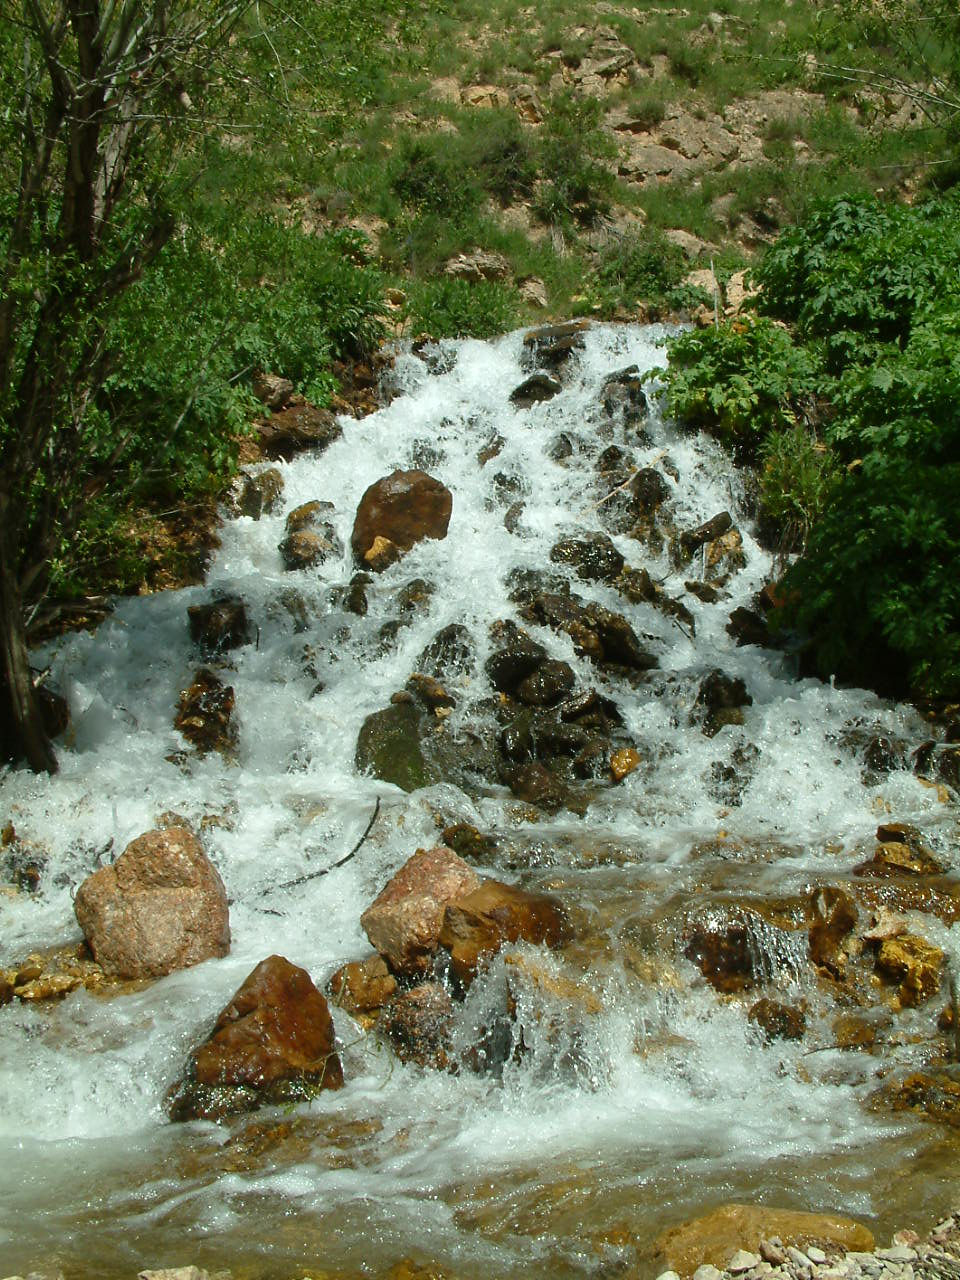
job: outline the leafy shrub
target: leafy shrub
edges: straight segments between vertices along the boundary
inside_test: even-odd
[[[599,99],[579,98],[567,91],[553,96],[547,107],[540,157],[541,174],[544,184],[535,201],[536,211],[544,220],[557,225],[590,224],[601,214],[610,210],[614,176],[602,161],[615,155],[615,146],[602,128],[603,107]]]
[[[405,311],[405,319],[417,334],[425,333],[434,338],[457,337],[489,338],[506,332],[519,325],[521,312],[520,300],[514,289],[492,281],[468,282],[460,279],[440,278],[411,285]]]
[[[618,308],[633,308],[641,301],[660,306],[670,306],[672,293],[678,290],[687,266],[683,250],[657,231],[644,234],[627,236],[614,240],[604,252],[593,274],[592,291],[604,312],[608,314]]]
[[[841,470],[834,455],[806,425],[770,429],[759,449],[760,470],[760,506],[762,514],[776,526],[783,551],[792,551],[805,546],[811,530],[829,509],[841,482]]]
[[[423,136],[402,136],[390,164],[390,191],[410,210],[456,220],[475,210],[483,197],[475,175],[466,170],[458,153],[457,143],[445,134]]]

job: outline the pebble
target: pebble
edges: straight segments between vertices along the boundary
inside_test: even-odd
[[[728,1262],[726,1269],[730,1274],[738,1275],[755,1268],[760,1261],[759,1256],[740,1248]]]
[[[704,1264],[697,1268],[693,1275],[693,1280],[720,1280],[723,1274],[718,1268],[710,1264]]]
[[[791,1245],[786,1245],[786,1251],[787,1257],[797,1266],[803,1269],[813,1271],[814,1264],[809,1256],[802,1251]]]
[[[876,1256],[884,1260],[899,1263],[912,1263],[917,1259],[918,1255],[916,1250],[910,1247],[903,1245],[896,1245],[889,1248],[876,1250]]]
[[[825,1264],[828,1260],[827,1254],[821,1249],[815,1246],[811,1246],[806,1251],[807,1255],[812,1262],[816,1264]]]

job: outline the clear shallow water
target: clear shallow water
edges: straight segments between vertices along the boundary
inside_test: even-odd
[[[661,362],[656,328],[596,327],[564,372],[565,390],[551,402],[518,412],[507,397],[522,378],[520,337],[442,345],[439,375],[413,354],[399,357],[393,403],[362,421],[344,420],[344,438],[321,455],[284,464],[284,510],[274,517],[228,521],[205,587],[121,602],[97,634],[69,636],[43,655],[74,708],[74,733],[53,780],[13,771],[0,778],[0,815],[51,855],[40,894],[0,897],[0,960],[12,964],[32,950],[77,937],[71,895],[83,877],[172,809],[205,828],[204,840],[232,898],[232,954],[113,1000],[78,991],[56,1006],[0,1008],[0,1272],[58,1263],[72,1276],[132,1275],[142,1264],[230,1266],[237,1275],[292,1276],[300,1267],[379,1275],[405,1255],[436,1263],[456,1275],[590,1276],[644,1263],[644,1246],[661,1227],[729,1198],[846,1211],[887,1228],[932,1219],[949,1200],[953,1142],[934,1130],[865,1110],[874,1060],[830,1050],[830,1026],[816,1011],[804,1042],[763,1046],[744,1015],[756,994],[719,999],[675,943],[689,912],[732,900],[803,894],[823,879],[842,877],[869,851],[879,816],[916,823],[943,855],[956,844],[957,808],[904,771],[865,786],[862,759],[842,742],[851,726],[919,742],[928,734],[916,713],[868,694],[795,679],[785,656],[735,644],[724,629],[730,612],[771,576],[770,560],[752,538],[737,475],[714,442],[679,435],[654,415],[644,439],[603,415],[598,392],[611,371]],[[578,817],[566,811],[537,823],[500,788],[472,799],[448,783],[409,795],[354,770],[360,724],[404,684],[425,644],[449,622],[468,626],[481,672],[493,619],[516,615],[503,585],[512,569],[546,566],[557,537],[598,528],[596,458],[613,442],[669,477],[671,520],[685,530],[728,508],[742,532],[747,562],[715,606],[683,593],[683,573],[636,541],[613,538],[631,565],[645,568],[696,615],[696,639],[651,607],[629,605],[608,585],[575,582],[576,593],[624,613],[659,656],[659,669],[643,684],[605,683],[565,637],[534,626],[530,632],[617,703],[647,762]],[[260,1113],[258,1130],[166,1123],[163,1096],[218,1011],[260,958],[280,951],[323,984],[341,963],[369,951],[358,917],[392,872],[418,848],[438,841],[437,814],[500,836],[486,872],[559,894],[582,934],[566,958],[535,958],[581,995],[530,991],[519,1007],[529,1053],[502,1080],[431,1074],[401,1063],[336,1010],[347,1087],[291,1114]],[[343,612],[337,593],[353,576],[348,554],[307,573],[284,573],[277,550],[286,513],[305,500],[329,500],[345,548],[363,490],[396,467],[423,466],[454,492],[448,538],[422,544],[374,581],[365,618]],[[188,633],[186,607],[224,588],[244,596],[258,641],[230,654],[225,676],[237,691],[238,763],[213,757],[170,763],[184,744],[172,726],[178,694],[200,662]],[[713,667],[743,678],[753,699],[744,722],[708,739],[691,720],[699,681]],[[719,802],[710,770],[747,742],[760,749],[739,805]],[[417,576],[436,585],[432,597],[384,647],[379,628],[400,615],[397,593]],[[813,978],[799,950],[768,992],[793,1002],[813,997]],[[504,978],[500,961],[469,996],[477,1024],[496,1006]],[[287,891],[277,885],[340,860],[360,839],[379,797],[381,811],[367,840],[347,865]],[[470,700],[488,693],[482,675],[463,679],[447,732],[465,732]],[[901,1024],[923,1042],[936,1016],[926,1007]],[[561,430],[571,436],[573,455],[557,464],[547,452]],[[505,440],[499,456],[481,467],[476,455],[495,432]],[[502,517],[519,492],[525,507],[513,534]],[[925,936],[950,947],[951,930],[925,919]],[[289,592],[299,592],[308,621],[304,630]]]

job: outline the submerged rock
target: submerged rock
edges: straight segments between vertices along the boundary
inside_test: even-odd
[[[555,378],[543,373],[533,375],[517,386],[510,395],[510,402],[520,408],[528,408],[534,405],[551,399],[562,391],[562,384]]]
[[[229,757],[237,746],[237,731],[232,719],[235,703],[234,688],[223,683],[215,673],[208,668],[199,668],[195,673],[191,685],[181,692],[174,726],[201,755],[212,750]]]
[[[438,946],[445,910],[448,904],[469,894],[480,885],[480,878],[466,862],[451,850],[442,845],[429,850],[418,850],[390,880],[372,904],[361,916],[361,924],[371,943],[396,974],[421,974],[428,971]]]
[[[397,995],[384,1010],[378,1025],[401,1061],[442,1070],[450,1064],[453,1021],[453,1003],[449,992],[439,983],[425,982]]]
[[[350,544],[357,562],[379,572],[383,567],[383,542],[391,543],[399,556],[424,539],[442,539],[446,536],[452,509],[452,494],[442,483],[420,470],[397,471],[370,485],[359,502]]]
[[[199,645],[205,656],[211,657],[220,652],[241,646],[249,642],[249,625],[243,600],[236,596],[221,596],[208,603],[191,606],[187,609],[191,639]]]
[[[209,1038],[192,1053],[183,1079],[168,1098],[168,1112],[174,1122],[198,1118],[216,1121],[263,1105],[308,1099],[320,1090],[342,1088],[343,1072],[335,1047],[334,1029],[327,1004],[306,971],[276,954],[259,963],[219,1015]]]
[[[230,944],[229,911],[223,883],[194,834],[184,828],[147,832],[129,844],[114,864],[98,869],[81,884],[74,903],[76,917],[94,957],[106,973],[126,978],[154,978],[228,953]]]
[[[453,970],[462,987],[467,988],[476,976],[481,964],[497,953],[505,943],[524,941],[556,948],[568,942],[572,935],[568,920],[559,901],[546,895],[528,892],[492,879],[485,879],[467,896],[461,896],[446,907],[439,939],[441,945],[450,952]]]

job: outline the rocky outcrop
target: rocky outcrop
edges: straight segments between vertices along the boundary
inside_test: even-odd
[[[307,1099],[321,1090],[342,1088],[343,1072],[335,1047],[334,1030],[327,1003],[305,970],[276,954],[265,959],[253,970],[218,1017],[210,1036],[192,1054],[183,1077],[168,1099],[169,1115],[176,1121],[200,1118],[215,1121],[268,1104]]]
[[[479,888],[480,879],[470,866],[451,850],[439,845],[431,850],[418,850],[393,877],[361,917],[361,924],[374,948],[383,956],[394,973],[410,975],[427,972],[438,947],[446,906]]]
[[[184,828],[174,828],[146,833],[130,843],[114,864],[98,869],[79,886],[74,905],[76,917],[94,957],[106,973],[126,978],[154,978],[228,953],[230,944],[229,911],[223,883],[194,835]]]
[[[424,539],[443,539],[446,535],[452,510],[452,494],[442,483],[420,470],[394,471],[365,490],[357,511],[351,541],[353,553],[358,562],[378,572]]]

